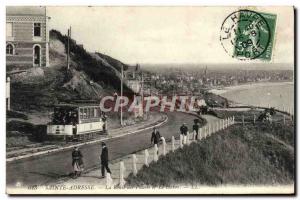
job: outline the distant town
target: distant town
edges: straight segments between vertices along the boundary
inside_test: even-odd
[[[221,89],[225,87],[231,86],[235,86],[243,84],[255,83],[264,82],[288,82],[293,81],[293,70],[246,70],[224,69],[210,69],[207,67],[199,67],[200,69],[173,68],[169,68],[156,72],[150,69],[142,69],[143,79],[143,89],[145,95],[162,94],[167,94],[172,95],[173,93],[180,94],[196,95],[204,91],[212,89]],[[137,78],[141,79],[141,77],[134,76]]]

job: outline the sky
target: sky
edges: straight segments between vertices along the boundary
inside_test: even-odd
[[[263,62],[259,60],[249,61],[241,61],[235,58],[230,57],[224,50],[219,40],[221,26],[225,18],[231,13],[239,9],[239,7],[47,7],[47,15],[51,17],[49,24],[51,29],[57,29],[66,35],[68,26],[72,26],[72,36],[78,43],[83,44],[85,49],[92,52],[97,51],[111,56],[128,64],[143,63],[161,64],[166,63],[197,63],[218,64],[222,63],[231,64],[241,64],[248,62],[260,63]],[[272,60],[268,63],[282,64],[283,62],[285,66],[293,66],[294,56],[294,30],[293,7],[252,7],[253,10],[266,13],[277,14],[277,21]]]

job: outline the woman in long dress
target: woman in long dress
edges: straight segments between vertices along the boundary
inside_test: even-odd
[[[81,175],[81,173],[83,170],[83,164],[82,157],[83,157],[81,152],[78,147],[75,147],[72,153],[72,164],[74,172],[74,177],[76,178]]]

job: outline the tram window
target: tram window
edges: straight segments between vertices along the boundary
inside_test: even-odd
[[[76,109],[70,108],[62,108],[58,107],[54,109],[53,123],[56,124],[60,124],[65,125],[74,124],[78,123],[78,114]]]
[[[97,117],[99,117],[100,119],[101,115],[101,111],[99,107],[96,108],[97,113]]]
[[[95,108],[93,106],[91,109],[91,118],[95,118],[95,110],[94,112]]]
[[[99,117],[98,113],[98,109],[99,108],[95,107],[94,112],[95,115],[94,115],[97,119]]]
[[[88,119],[92,118],[91,117],[91,108],[89,106],[88,111]]]
[[[89,113],[88,108],[85,108],[85,119],[89,119],[88,118]]]
[[[81,108],[80,107],[79,112],[80,119],[83,119],[83,109]]]
[[[93,107],[90,107],[90,118],[93,118],[94,114],[93,111]]]
[[[97,118],[98,117],[97,108],[96,106],[94,109],[94,117]]]
[[[90,118],[94,118],[94,108],[92,106],[90,109]]]
[[[78,110],[74,110],[76,111],[73,111],[72,116],[72,124],[74,124],[78,123]]]
[[[83,119],[87,119],[87,108],[84,108],[83,116],[84,114]]]

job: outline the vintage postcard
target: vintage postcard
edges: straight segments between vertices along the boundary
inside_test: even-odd
[[[295,100],[294,25],[294,6],[231,6],[215,7],[187,6],[165,7],[55,6],[6,6],[6,193],[11,194],[90,194],[94,195],[137,194],[170,194],[295,194],[295,125],[294,116]]]

